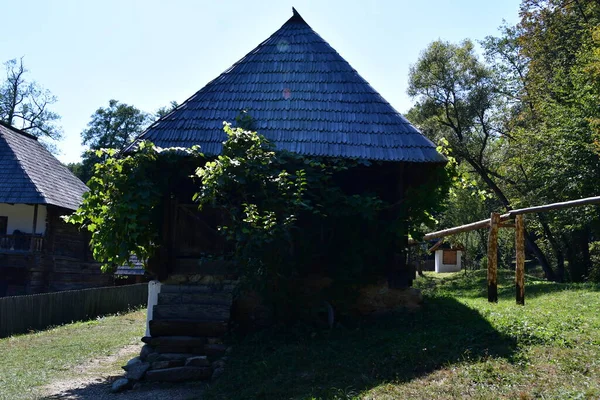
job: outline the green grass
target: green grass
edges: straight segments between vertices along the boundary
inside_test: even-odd
[[[390,399],[406,398],[427,399],[469,398],[484,399],[496,398],[519,399],[600,399],[600,287],[589,284],[558,284],[545,282],[527,275],[525,307],[517,306],[514,299],[514,278],[510,271],[500,271],[499,304],[487,303],[485,270],[469,274],[462,273],[441,275],[429,274],[416,282],[426,296],[423,309],[413,312],[401,311],[383,318],[349,322],[330,331],[301,328],[285,332],[264,332],[241,339],[236,343],[225,373],[206,393],[205,399]]]
[[[145,309],[119,315],[109,316],[86,322],[78,322],[43,331],[0,339],[0,399],[14,399],[35,398],[41,387],[55,380],[77,377],[81,372],[74,369],[79,365],[102,357],[113,356],[124,346],[138,343],[145,330]],[[117,358],[114,362],[124,362]]]

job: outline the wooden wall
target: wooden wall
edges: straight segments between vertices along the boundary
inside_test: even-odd
[[[107,286],[113,285],[113,275],[101,273],[99,262],[95,262],[89,249],[89,236],[87,232],[80,230],[75,226],[64,222],[60,217],[71,211],[48,205],[47,224],[42,253],[6,253],[0,254],[0,296],[31,294]]]

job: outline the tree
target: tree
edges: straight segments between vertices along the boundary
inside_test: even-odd
[[[499,89],[497,74],[475,55],[473,42],[466,40],[457,45],[441,41],[433,42],[421,55],[416,64],[410,68],[408,93],[419,101],[409,112],[409,118],[435,141],[446,140],[453,154],[459,162],[466,162],[487,189],[493,193],[504,209],[509,210],[513,208],[510,200],[502,186],[503,177],[501,173],[501,167],[505,161],[506,143],[508,137],[505,118],[511,104]],[[556,279],[555,275],[546,257],[535,241],[535,236],[528,232],[525,237],[529,247],[541,264],[548,279]]]
[[[520,120],[528,122],[519,130],[514,144],[515,152],[532,187],[531,194],[539,199],[550,202],[597,195],[597,183],[600,178],[600,159],[597,148],[598,128],[596,123],[598,116],[597,108],[600,101],[600,88],[597,71],[600,43],[595,33],[600,22],[600,6],[598,2],[582,0],[569,1],[555,0],[524,0],[521,6],[521,21],[518,26],[518,41],[521,53],[528,61],[525,83],[530,107],[521,111],[518,116]],[[597,209],[589,208],[573,212],[568,210],[550,214],[547,222],[559,232],[559,245],[569,263],[570,279],[583,280],[589,273],[591,265],[589,249],[593,226],[600,220]]]
[[[87,146],[91,151],[84,153],[83,158],[80,177],[84,182],[89,180],[92,175],[94,165],[102,159],[96,154],[95,150],[106,149],[112,149],[121,150],[139,136],[147,125],[151,122],[151,118],[149,114],[140,110],[133,106],[118,102],[117,100],[110,100],[107,108],[99,108],[92,116],[87,128],[81,134],[82,140],[82,144]]]
[[[168,106],[164,106],[158,109],[154,114],[155,119],[159,119],[167,115],[173,111],[178,107],[178,103],[175,101],[171,101]]]
[[[25,67],[22,58],[18,60],[14,59],[4,63],[6,74],[6,79],[0,83],[0,120],[35,136],[57,140],[62,137],[61,129],[56,122],[60,119],[59,115],[51,110],[51,106],[57,102],[57,98],[34,81],[28,81],[26,78],[28,71]]]

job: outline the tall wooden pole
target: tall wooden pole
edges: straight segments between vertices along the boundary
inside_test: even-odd
[[[516,291],[516,304],[524,305],[525,292],[524,289],[524,265],[525,261],[524,240],[524,215],[517,215],[515,218],[516,259],[516,269],[515,273]]]
[[[488,267],[487,275],[488,287],[488,302],[498,302],[497,279],[497,257],[498,231],[500,220],[500,213],[491,213],[488,243],[488,251],[487,255]]]

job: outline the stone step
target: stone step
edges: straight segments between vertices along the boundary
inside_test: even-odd
[[[231,293],[235,288],[235,284],[232,280],[231,283],[225,282],[221,283],[207,284],[185,284],[178,285],[174,284],[166,284],[161,286],[161,293],[211,293],[220,292]]]
[[[179,292],[181,293],[164,293],[162,292],[158,294],[158,305],[188,304],[220,305],[232,306],[232,293],[217,292],[197,293]]]
[[[228,325],[227,321],[194,321],[178,319],[164,319],[160,320],[154,319],[149,322],[150,333],[152,337],[184,336],[205,337],[218,337],[224,335],[227,331]]]
[[[202,321],[222,321],[229,320],[230,316],[230,305],[213,305],[179,304],[174,305],[157,305],[153,307],[153,320],[177,319],[181,320]]]

